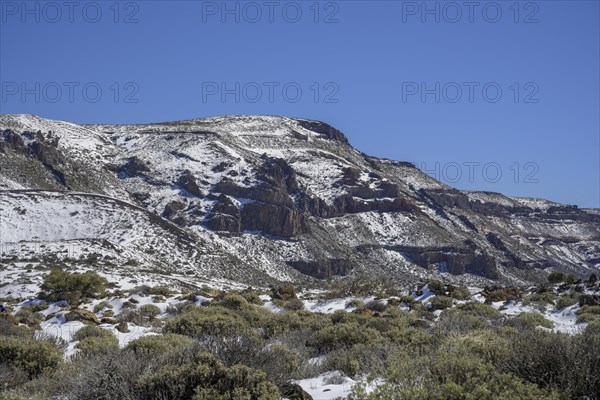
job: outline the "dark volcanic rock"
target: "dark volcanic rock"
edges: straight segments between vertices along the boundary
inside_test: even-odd
[[[347,139],[343,133],[329,125],[323,122],[298,119],[296,121],[304,128],[312,131],[319,134],[323,135],[325,138],[347,144],[349,143]]]
[[[203,197],[204,195],[197,184],[195,179],[193,175],[190,170],[185,170],[179,178],[176,183],[179,186],[184,189],[191,194],[199,197]]]
[[[339,183],[342,185],[352,186],[357,185],[361,174],[361,171],[356,168],[352,167],[346,167],[348,168],[343,168],[342,172],[343,174],[342,178]]]
[[[467,273],[478,274],[493,279],[497,278],[497,266],[494,258],[479,250],[472,246],[467,248],[451,247],[429,248],[405,246],[395,246],[390,249],[401,252],[410,258],[412,262],[427,269],[431,264],[444,265],[446,271],[456,275]]]
[[[38,131],[34,136],[36,140],[30,143],[28,147],[28,150],[31,155],[39,160],[53,175],[58,183],[70,189],[70,187],[62,167],[66,164],[66,160],[62,153],[58,150],[58,138],[48,141],[45,140],[42,134]]]
[[[162,217],[166,218],[173,221],[177,219],[178,215],[178,211],[182,211],[185,207],[185,203],[182,202],[177,200],[175,200],[170,202],[166,205],[164,210],[162,214]]]
[[[241,228],[241,215],[240,210],[228,196],[221,194],[218,198],[213,207],[205,222],[206,226],[210,229],[217,231],[224,231],[236,233],[239,233]]]
[[[258,178],[275,187],[283,189],[292,194],[298,190],[298,184],[296,174],[289,164],[283,159],[271,157],[264,154],[261,157],[263,162],[257,176]]]
[[[307,231],[307,227],[304,215],[297,210],[284,206],[257,202],[244,205],[241,211],[241,224],[242,230],[249,231],[261,231],[268,234],[285,237],[293,237],[298,235]]]
[[[117,170],[118,173],[124,174],[130,177],[139,176],[144,176],[146,172],[150,172],[150,168],[146,165],[147,164],[136,156],[128,158],[126,163]]]
[[[9,147],[17,152],[22,154],[26,154],[27,150],[23,140],[21,136],[17,134],[13,131],[9,129],[4,130],[0,136],[1,141],[0,142],[0,152],[5,152],[5,147]]]
[[[213,192],[220,193],[239,198],[249,198],[252,189],[244,187],[238,185],[229,178],[224,178],[215,185],[213,187],[211,190]]]
[[[294,207],[294,203],[285,190],[265,184],[254,188],[250,195],[250,198],[257,201],[270,204],[279,205],[285,206],[290,208]]]

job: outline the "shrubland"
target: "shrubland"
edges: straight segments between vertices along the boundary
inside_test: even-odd
[[[139,324],[159,321],[154,335],[137,338],[121,348],[112,330],[91,324],[80,329],[74,335],[76,354],[65,358],[62,344],[34,334],[37,319],[31,316],[42,311],[48,304],[23,308],[13,315],[6,311],[0,321],[0,383],[6,392],[0,398],[125,399],[222,399],[259,400],[309,398],[293,383],[330,371],[364,382],[375,381],[374,389],[368,392],[361,382],[354,387],[348,399],[535,399],[600,398],[600,306],[593,304],[595,298],[584,300],[577,312],[585,322],[580,333],[568,334],[552,331],[553,323],[538,312],[528,311],[511,316],[498,311],[497,301],[514,301],[542,293],[550,294],[536,300],[551,309],[574,306],[580,299],[573,287],[558,294],[556,288],[535,288],[531,290],[495,287],[484,290],[485,302],[476,302],[466,288],[435,281],[426,282],[433,295],[425,304],[387,285],[379,286],[377,298],[363,301],[353,290],[363,293],[376,283],[349,280],[332,288],[335,293],[357,298],[348,302],[353,308],[325,314],[306,310],[299,294],[290,284],[269,290],[273,304],[298,303],[274,312],[265,306],[256,289],[211,291],[211,301],[199,304],[195,292],[182,296],[162,314],[156,305],[131,303],[120,315],[134,312]],[[174,297],[172,289],[139,287],[133,291],[136,295]],[[63,298],[57,285],[45,286],[46,300]],[[82,292],[80,298],[103,297],[101,284]],[[107,300],[97,299],[96,312],[113,308]],[[64,291],[73,292],[66,278]]]

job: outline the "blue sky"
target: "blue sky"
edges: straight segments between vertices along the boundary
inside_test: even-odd
[[[356,148],[370,155],[410,161],[445,182],[458,188],[495,191],[517,196],[541,197],[582,207],[600,207],[600,53],[600,13],[598,1],[499,1],[495,2],[317,1],[145,1],[49,2],[0,0],[0,105],[2,113],[27,113],[82,123],[139,123],[231,114],[275,114],[323,120],[342,130]]]

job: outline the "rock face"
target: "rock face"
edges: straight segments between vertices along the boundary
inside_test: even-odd
[[[236,204],[228,196],[221,194],[217,199],[210,213],[206,219],[206,224],[209,229],[216,231],[225,231],[229,232],[240,233],[241,227],[241,215],[240,210]]]
[[[185,170],[179,178],[176,183],[176,184],[184,189],[191,194],[199,197],[203,197],[203,194],[198,185],[193,175],[190,170]]]
[[[31,234],[30,224],[41,223],[55,228],[43,240],[47,243],[70,243],[92,240],[117,259],[124,254],[146,268],[154,268],[159,259],[163,270],[178,271],[205,276],[228,277],[261,285],[272,279],[303,283],[355,274],[375,274],[391,280],[411,282],[425,275],[481,285],[492,284],[494,280],[517,284],[542,281],[551,270],[587,277],[600,269],[600,210],[563,205],[544,200],[508,197],[497,193],[459,191],[434,180],[410,163],[370,157],[352,148],[343,133],[323,122],[268,116],[221,117],[155,124],[84,126],[30,116],[0,115],[0,200],[10,205],[0,209],[4,242],[38,241]],[[59,196],[42,190],[78,191],[86,196],[68,192]],[[145,227],[134,240],[124,240],[141,226]],[[80,214],[66,214],[66,206]],[[72,229],[64,230],[65,220]]]
[[[306,231],[306,226],[304,223],[304,216],[298,211],[282,205],[257,202],[245,205],[241,214],[241,219],[243,230],[248,231],[260,231],[267,234],[284,237],[294,237]]]
[[[474,246],[465,248],[455,247],[434,247],[428,248],[404,246],[399,246],[393,249],[404,254],[417,265],[426,268],[434,268],[441,272],[448,272],[452,274],[457,275],[468,273],[482,275],[494,279],[498,277],[496,261],[488,255],[482,252]]]
[[[137,157],[133,156],[126,160],[125,164],[124,164],[116,170],[119,173],[124,174],[129,177],[144,176],[145,173],[150,172],[150,170],[146,163]]]

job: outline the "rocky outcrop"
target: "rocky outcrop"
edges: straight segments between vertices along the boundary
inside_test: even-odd
[[[348,140],[344,134],[338,130],[327,124],[322,122],[316,121],[297,119],[298,124],[304,128],[310,130],[323,136],[327,139],[340,142],[348,145]]]
[[[308,231],[305,214],[298,209],[290,194],[296,193],[298,189],[298,184],[295,173],[285,160],[270,157],[262,155],[263,162],[257,176],[263,182],[252,188],[248,195],[254,202],[245,204],[241,210],[241,230],[248,231],[259,231],[276,236],[287,237],[293,237]]]
[[[116,172],[120,174],[123,174],[128,177],[143,176],[151,170],[144,161],[135,156],[127,159],[127,161],[122,166],[118,168]]]
[[[17,134],[13,131],[9,129],[5,129],[0,136],[0,152],[5,153],[7,148],[11,148],[18,153],[24,154],[28,153],[26,147],[21,135]]]
[[[468,273],[484,276],[493,279],[498,277],[496,260],[489,255],[473,246],[463,248],[459,247],[425,247],[403,246],[393,246],[388,248],[405,255],[411,262],[424,268],[434,268],[441,272],[448,272],[452,274],[457,275]]]
[[[241,220],[242,230],[247,231],[261,231],[264,233],[284,237],[294,237],[308,230],[304,215],[300,212],[294,209],[285,206],[257,202],[244,205],[241,211]]]
[[[41,163],[51,174],[58,184],[67,188],[71,189],[67,176],[66,167],[68,163],[66,158],[60,150],[58,146],[59,139],[50,133],[45,137],[41,131],[34,132],[26,131],[20,135],[9,129],[5,129],[0,136],[0,152],[5,154],[8,148],[19,154],[27,155],[32,157]],[[22,139],[27,138],[27,143]]]
[[[241,215],[239,207],[227,196],[222,193],[217,199],[205,221],[205,225],[210,229],[217,231],[225,231],[235,233],[240,233],[241,227]]]
[[[177,180],[176,184],[185,190],[192,195],[200,197],[204,197],[204,194],[199,187],[193,175],[190,170],[185,170]]]
[[[297,193],[299,187],[298,185],[296,173],[292,167],[283,159],[272,157],[263,154],[261,157],[262,163],[258,172],[257,177],[269,185],[286,191],[291,194]]]
[[[173,200],[166,205],[164,210],[161,216],[175,223],[180,226],[185,226],[188,224],[186,218],[181,212],[187,206],[184,202],[177,200]]]

